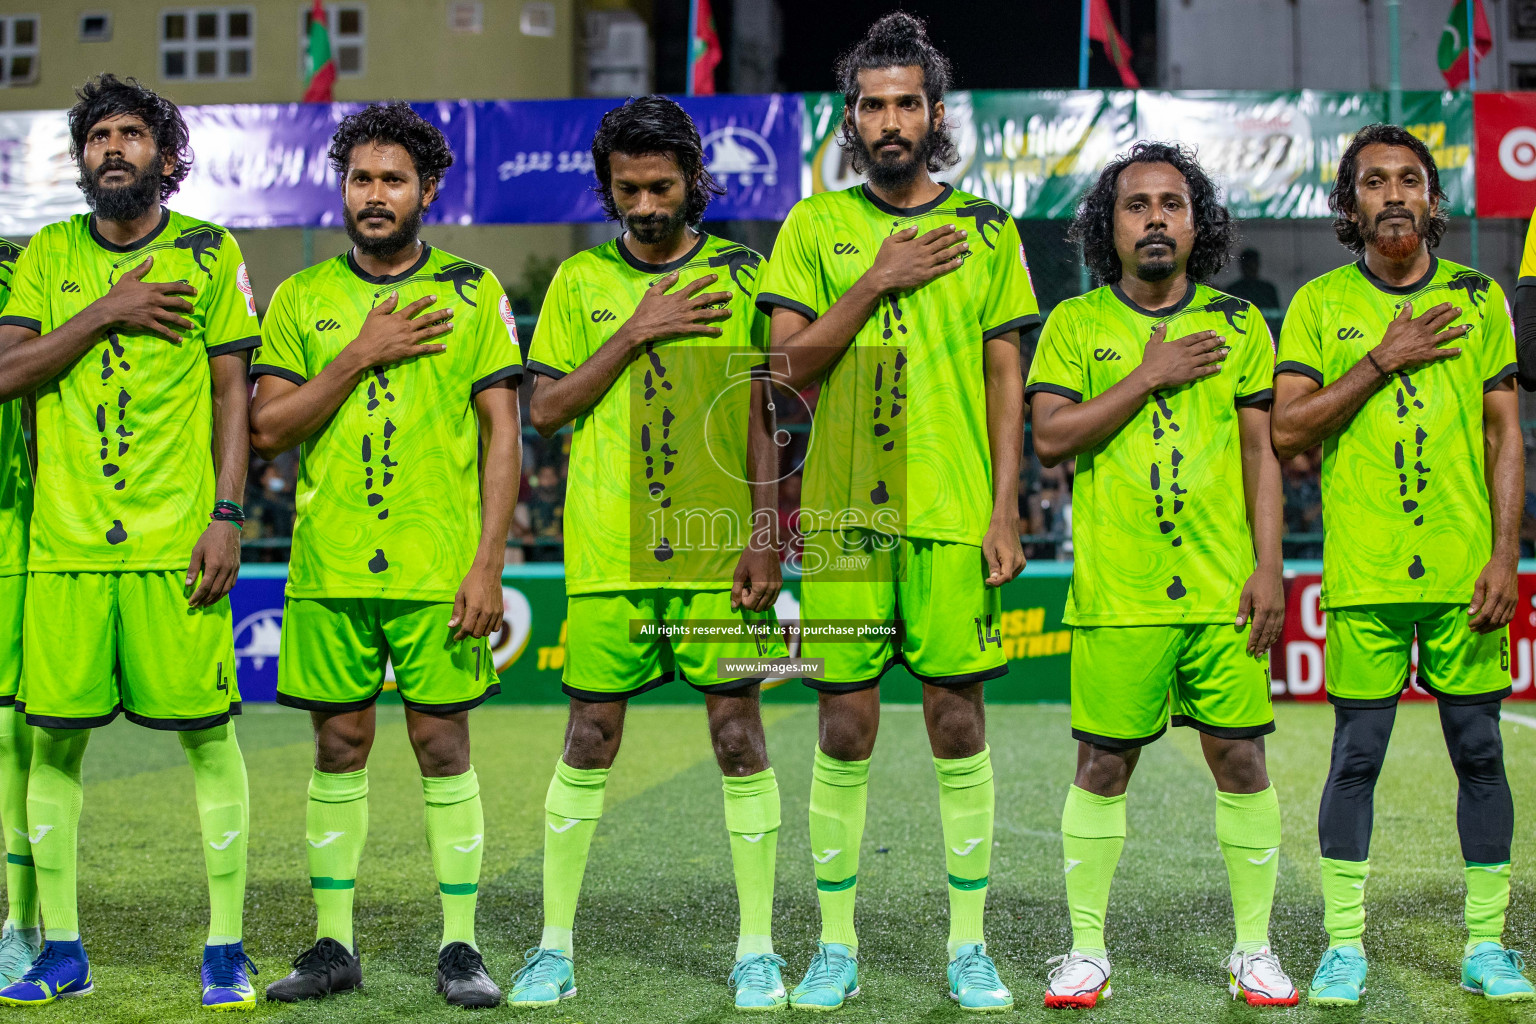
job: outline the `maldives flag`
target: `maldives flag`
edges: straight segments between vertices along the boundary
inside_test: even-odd
[[[1438,65],[1449,88],[1458,88],[1469,80],[1467,31],[1468,23],[1466,0],[1457,0],[1442,31],[1438,48]],[[1473,32],[1477,59],[1481,59],[1492,47],[1492,36],[1482,0],[1472,0],[1475,4],[1473,11]]]
[[[689,50],[690,77],[688,91],[690,95],[715,95],[715,70],[722,60],[722,51],[713,16],[710,0],[692,0],[691,35]]]
[[[308,56],[309,78],[302,98],[304,102],[333,102],[333,87],[337,71],[331,48],[327,17],[321,0],[314,0],[314,5],[308,17]]]
[[[1130,66],[1132,54],[1113,22],[1108,6],[1108,0],[1090,0],[1087,33],[1088,37],[1101,43],[1109,60],[1115,66],[1124,87],[1134,89],[1139,88],[1139,80]]]

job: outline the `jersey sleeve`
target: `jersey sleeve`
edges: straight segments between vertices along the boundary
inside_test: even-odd
[[[575,368],[579,362],[576,352],[576,334],[578,322],[573,312],[574,306],[566,269],[563,265],[557,271],[547,291],[530,345],[526,365],[528,371],[557,380]]]
[[[1027,332],[1040,324],[1041,320],[1024,249],[1015,222],[1006,213],[992,256],[990,281],[984,301],[982,318],[983,340],[989,340],[1011,331]]]
[[[275,376],[299,385],[306,383],[308,370],[302,331],[303,324],[299,317],[297,290],[291,278],[281,284],[274,295],[261,328],[259,350],[255,353],[249,374],[252,379],[265,375]]]
[[[1534,212],[1527,229],[1522,256],[1519,267],[1517,286],[1536,286],[1536,214]]]
[[[813,217],[803,200],[792,208],[781,229],[765,268],[756,298],[756,306],[771,318],[774,307],[788,308],[812,320],[825,313],[830,304],[821,293]]]
[[[1312,289],[1304,286],[1293,298],[1284,318],[1274,373],[1294,373],[1310,378],[1320,385],[1324,384],[1321,334]]]
[[[1514,332],[1509,309],[1504,292],[1497,282],[1490,279],[1478,341],[1479,376],[1484,385],[1484,391],[1491,390],[1517,371],[1517,364]]]
[[[1250,303],[1248,318],[1249,330],[1235,361],[1230,359],[1223,372],[1236,375],[1237,381],[1234,392],[1234,404],[1238,406],[1251,406],[1271,401],[1273,397],[1273,379],[1275,371],[1275,349],[1268,327],[1257,306]]]
[[[478,304],[471,339],[473,354],[471,395],[504,381],[519,382],[523,373],[523,361],[514,317],[509,300],[495,275],[487,269],[477,289]]]
[[[1075,320],[1067,306],[1059,306],[1046,321],[1030,367],[1026,385],[1026,397],[1042,392],[1063,396],[1075,402],[1081,402],[1087,389],[1087,378],[1082,359],[1083,350],[1076,329]]]
[[[51,289],[47,287],[48,258],[46,252],[53,234],[49,227],[38,233],[16,260],[12,268],[9,297],[0,320],[0,326],[18,326],[44,335],[57,326],[51,323],[51,305],[48,300]]]
[[[226,232],[206,288],[203,341],[207,355],[211,357],[254,349],[262,344],[253,291],[241,250],[232,234]]]

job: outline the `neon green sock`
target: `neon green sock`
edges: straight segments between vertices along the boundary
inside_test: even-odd
[[[4,827],[6,859],[7,921],[22,930],[37,929],[39,925],[39,908],[36,878],[27,823],[27,790],[33,747],[33,729],[13,706],[0,707],[0,826]]]
[[[241,941],[246,878],[249,819],[249,794],[247,774],[232,722],[217,727],[177,734],[193,772],[210,898],[208,945],[223,945]]]
[[[950,928],[948,940],[949,957],[953,960],[962,945],[984,942],[983,923],[993,840],[995,801],[990,746],[970,757],[958,759],[933,759],[940,788],[939,801],[949,887]]]
[[[1123,849],[1126,835],[1126,796],[1103,797],[1072,785],[1062,815],[1064,870],[1073,936],[1073,951],[1101,957],[1107,956],[1104,932],[1110,886]]]
[[[1330,942],[1329,949],[1351,945],[1363,952],[1362,940],[1365,924],[1364,891],[1369,872],[1369,861],[1348,861],[1320,858],[1322,889],[1325,904],[1324,923]]]
[[[27,816],[42,914],[46,925],[46,938],[51,941],[76,941],[80,938],[77,899],[77,864],[78,826],[83,800],[81,765],[91,733],[88,729],[55,729],[38,727],[34,731],[34,754],[28,787]]]
[[[543,861],[544,930],[540,941],[540,948],[561,950],[573,957],[574,917],[593,835],[602,813],[606,783],[610,769],[578,769],[570,767],[561,758],[551,781],[545,801],[547,829]]]
[[[1475,864],[1468,862],[1465,866],[1466,893],[1464,915],[1469,934],[1465,951],[1469,953],[1478,943],[1491,942],[1501,944],[1510,893],[1511,867],[1509,862],[1498,864]]]
[[[355,952],[353,929],[353,906],[357,873],[368,830],[368,777],[366,768],[351,773],[333,774],[314,771],[311,778],[306,818],[306,834],[311,888],[317,911],[316,938],[331,937]]]
[[[740,923],[736,956],[773,953],[771,931],[778,831],[781,822],[779,787],[772,767],[746,777],[722,776],[725,820],[728,830],[739,905]]]
[[[464,942],[475,947],[475,913],[484,842],[484,821],[477,776],[472,766],[466,773],[451,777],[422,777],[425,804],[426,834],[438,883],[443,912],[443,929],[440,949],[452,942]]]
[[[858,943],[854,923],[854,914],[860,846],[865,824],[870,760],[843,761],[830,757],[818,748],[814,756],[809,815],[809,832],[822,921],[821,942],[844,944],[856,952]]]
[[[1256,794],[1217,793],[1215,820],[1216,835],[1227,869],[1235,922],[1235,949],[1254,954],[1268,945],[1268,929],[1278,875],[1281,820],[1276,790],[1272,785]]]

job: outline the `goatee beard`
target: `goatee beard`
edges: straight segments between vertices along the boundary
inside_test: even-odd
[[[1153,283],[1165,280],[1172,276],[1176,270],[1176,262],[1171,259],[1161,259],[1144,263],[1139,261],[1135,268],[1135,277],[1145,282]]]
[[[674,237],[687,226],[686,212],[680,209],[673,215],[656,214],[623,218],[624,227],[638,244],[650,246],[658,245]]]
[[[93,172],[82,169],[78,184],[94,214],[101,220],[116,222],[132,222],[144,216],[159,205],[163,174],[159,171],[158,154],[148,167],[140,169],[120,160],[107,161]],[[131,180],[121,185],[104,187],[100,181],[101,177],[113,170],[123,170],[132,174]]]
[[[344,225],[350,240],[359,252],[375,259],[386,259],[399,253],[416,242],[421,227],[424,208],[419,205],[401,219],[393,232],[381,237],[367,236],[360,230],[357,219],[349,209],[344,209]]]
[[[1376,225],[1381,222],[1379,218],[1368,226],[1362,223],[1360,230],[1362,241],[1376,251],[1385,259],[1393,261],[1403,261],[1414,255],[1421,247],[1429,226],[1428,214],[1414,219],[1414,228],[1411,232],[1388,234],[1378,231]]]
[[[871,184],[884,191],[898,191],[913,183],[921,170],[926,167],[934,147],[933,133],[931,129],[913,145],[904,159],[889,161],[872,151],[861,135],[855,135],[856,144],[860,150],[861,162],[866,166],[866,175]]]

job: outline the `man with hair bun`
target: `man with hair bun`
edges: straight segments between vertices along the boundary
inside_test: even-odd
[[[356,988],[363,983],[351,907],[368,824],[368,756],[375,738],[375,704],[392,663],[426,801],[426,834],[444,913],[436,985],[451,1006],[494,1007],[503,995],[487,974],[475,938],[476,897],[486,837],[477,777],[470,761],[469,711],[500,691],[488,639],[504,622],[501,583],[505,543],[518,488],[521,442],[516,388],[523,366],[510,304],[493,273],[421,241],[422,216],[438,197],[453,156],[441,132],[403,103],[373,105],[342,120],[331,142],[329,161],[339,178],[350,251],[294,275],[277,288],[263,326],[250,414],[250,443],[265,459],[302,445],[298,504],[279,658],[278,703],[309,711],[316,741],[306,823],[309,876],[317,911],[316,942],[295,959],[292,973],[267,987],[268,1000],[292,1002]]]
[[[836,66],[845,105],[840,142],[868,183],[803,199],[788,214],[763,280],[757,304],[772,315],[773,352],[786,371],[774,379],[797,391],[819,382],[821,388],[805,471],[802,500],[804,655],[821,660],[824,673],[806,683],[819,692],[820,727],[810,799],[810,841],[822,921],[821,941],[791,999],[798,1009],[833,1011],[860,991],[854,909],[872,755],[879,724],[881,677],[900,662],[922,683],[923,709],[937,778],[949,896],[948,993],[966,1011],[1007,1011],[1014,1001],[986,950],[983,920],[993,844],[994,784],[984,720],[983,683],[1008,673],[1000,635],[1000,588],[1023,570],[1016,497],[1024,405],[1018,341],[1040,320],[1014,219],[997,206],[932,178],[957,160],[942,97],[951,84],[951,67],[914,16],[897,12],[880,18]],[[855,620],[865,631],[848,642],[830,642],[833,620]]]
[[[1070,231],[1101,287],[1057,305],[1043,331],[1028,377],[1035,450],[1046,467],[1076,457],[1073,528],[1075,559],[1064,619],[1073,629],[1070,714],[1078,765],[1061,821],[1073,947],[1055,960],[1044,1002],[1048,1008],[1092,1007],[1112,993],[1104,928],[1111,882],[1125,842],[1127,789],[1142,748],[1158,739],[1170,724],[1194,728],[1216,785],[1215,833],[1226,867],[1235,919],[1235,944],[1227,962],[1229,993],[1251,1005],[1294,1005],[1299,996],[1267,943],[1279,861],[1281,819],[1277,795],[1267,776],[1263,737],[1274,729],[1267,655],[1283,628],[1280,467],[1268,440],[1273,348],[1265,321],[1251,302],[1218,292],[1207,283],[1227,261],[1236,234],[1216,188],[1189,152],[1176,145],[1143,141],[1106,166],[1081,201]]]
[[[46,942],[26,973],[0,991],[0,1004],[30,1006],[90,993],[94,982],[81,936],[76,891],[76,856],[83,791],[81,766],[92,729],[109,724],[120,711],[139,726],[176,732],[193,772],[210,898],[210,919],[201,972],[203,1006],[220,1011],[255,1005],[242,938],[249,804],[247,776],[230,716],[240,713],[228,593],[236,580],[248,449],[246,357],[258,341],[256,311],[239,246],[226,229],[165,208],[192,167],[187,128],[176,106],[133,80],[105,74],[81,87],[68,116],[72,151],[90,212],[42,228],[16,262],[0,327],[0,402],[30,393],[35,408],[37,467],[22,642],[25,666],[18,693],[0,695],[35,728],[25,811],[6,800],[4,826],[27,836],[31,853],[7,856],[33,862]]]

